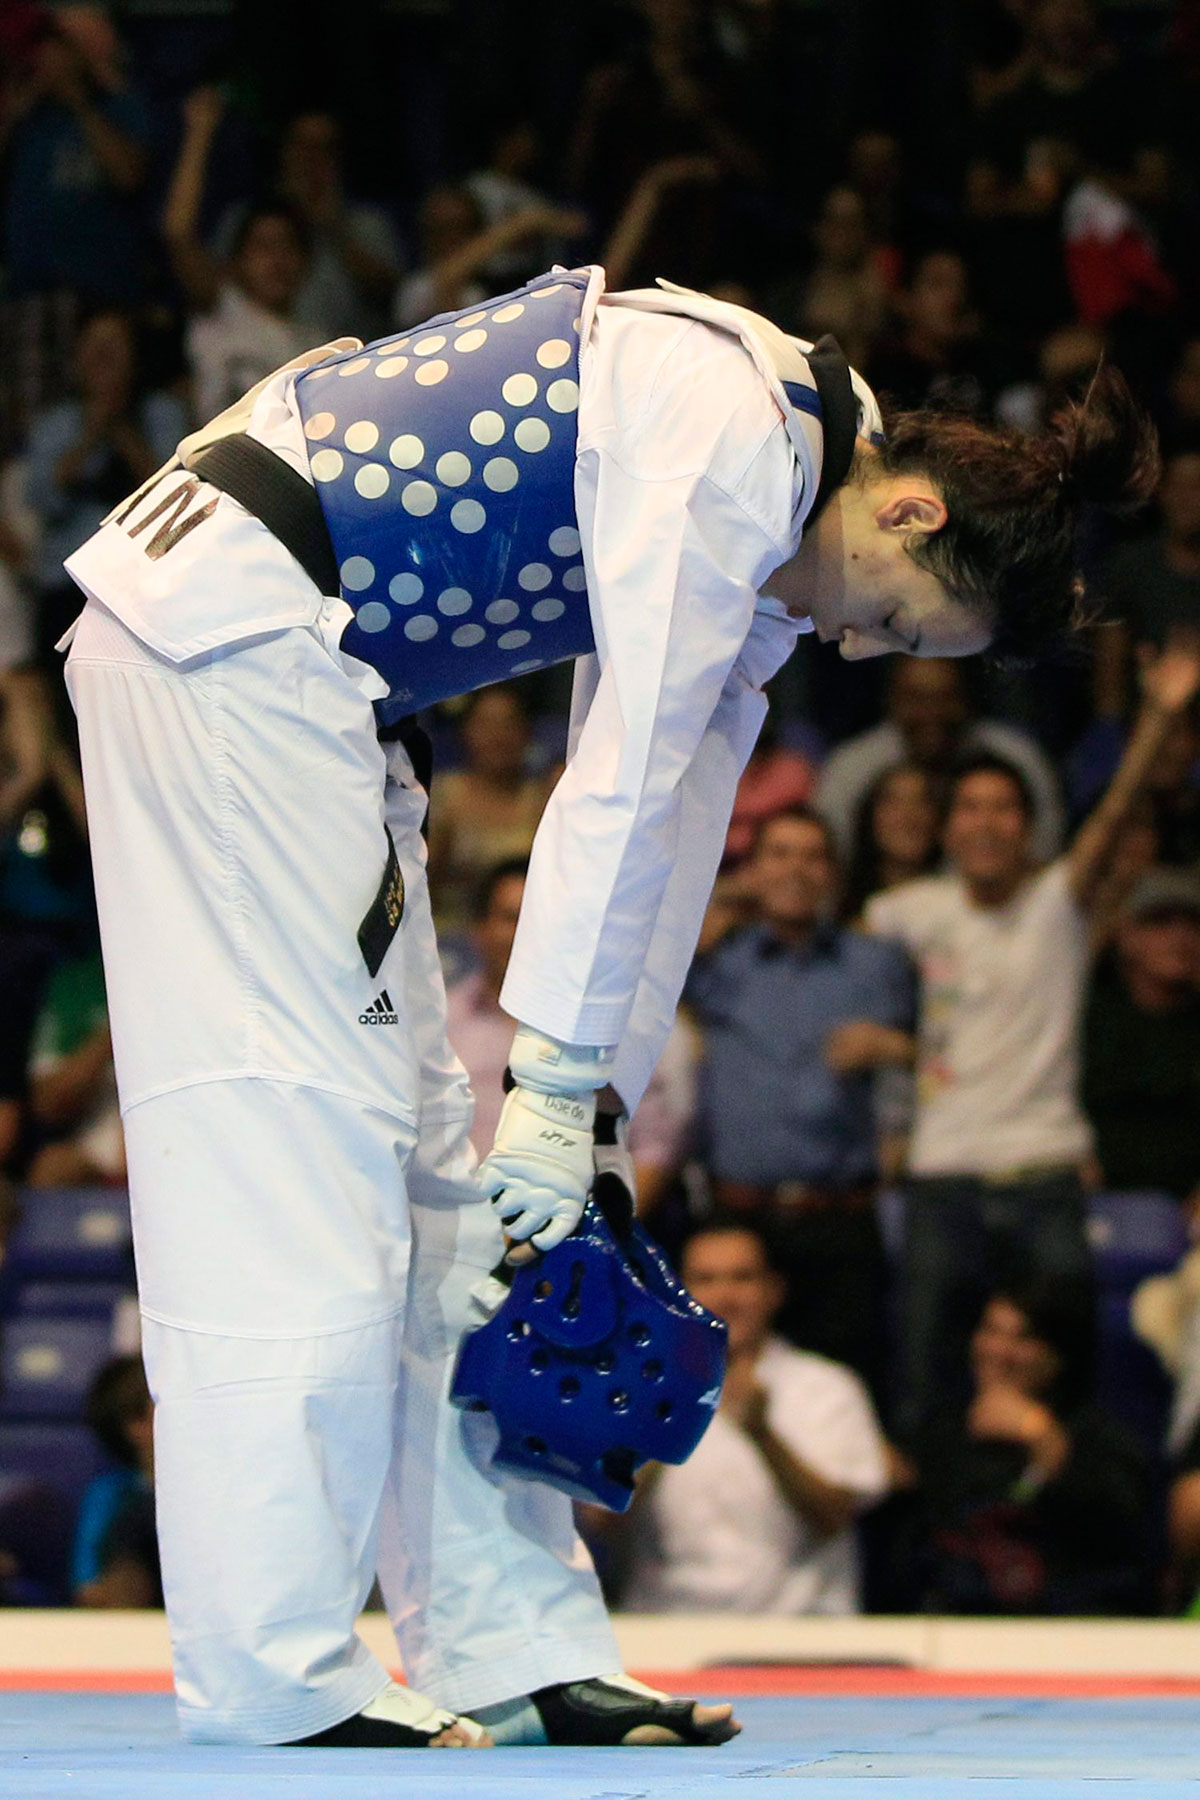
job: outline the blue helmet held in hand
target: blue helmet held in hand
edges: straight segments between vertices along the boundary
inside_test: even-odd
[[[633,1498],[635,1473],[646,1460],[681,1463],[694,1451],[718,1404],[725,1367],[727,1327],[688,1294],[649,1235],[636,1222],[616,1231],[593,1198],[573,1235],[514,1275],[509,1295],[487,1323],[466,1335],[459,1357],[450,1396],[461,1407],[492,1412],[501,1436],[492,1461],[499,1467],[556,1486],[575,1498],[624,1512]]]

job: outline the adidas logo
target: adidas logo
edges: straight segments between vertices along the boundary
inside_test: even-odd
[[[393,1009],[393,1004],[386,988],[359,1017],[359,1023],[372,1026],[393,1025],[398,1024],[398,1015]]]

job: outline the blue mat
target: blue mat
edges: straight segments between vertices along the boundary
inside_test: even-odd
[[[765,1800],[868,1800],[871,1795],[911,1796],[913,1800],[1099,1800],[1106,1787],[1138,1800],[1200,1793],[1200,1701],[1186,1700],[751,1698],[737,1702],[746,1730],[736,1742],[718,1751],[621,1750],[617,1751],[370,1752],[203,1749],[180,1744],[168,1696],[38,1693],[0,1693],[0,1794],[8,1800],[110,1797],[126,1800],[337,1800],[371,1796],[373,1800],[475,1800],[743,1800],[760,1790]]]

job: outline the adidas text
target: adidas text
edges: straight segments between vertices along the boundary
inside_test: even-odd
[[[359,1015],[359,1023],[370,1026],[397,1025],[398,1017],[387,990],[383,990],[367,1009]]]

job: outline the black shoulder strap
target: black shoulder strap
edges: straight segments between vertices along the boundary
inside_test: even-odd
[[[236,432],[197,452],[188,465],[200,478],[234,498],[265,525],[297,561],[322,594],[333,598],[340,594],[340,577],[336,558],[317,494],[307,481],[281,457],[246,434]],[[401,740],[412,761],[416,778],[428,793],[431,782],[433,758],[429,737],[409,715],[380,730],[381,741]]]
[[[196,453],[187,466],[202,479],[231,496],[258,518],[292,555],[324,596],[336,597],[341,591],[338,565],[318,498],[312,486],[280,456],[242,432],[220,439]]]
[[[815,500],[805,519],[805,529],[815,521],[835,490],[845,482],[851,468],[858,431],[858,400],[854,391],[846,358],[836,340],[828,334],[820,338],[806,357],[821,403],[821,418],[824,444],[821,474]]]

